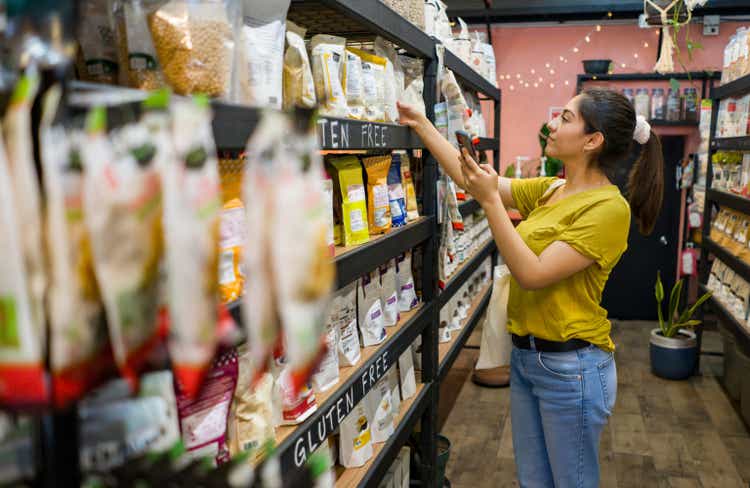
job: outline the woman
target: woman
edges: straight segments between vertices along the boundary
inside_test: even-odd
[[[508,327],[514,344],[511,363],[511,410],[517,475],[522,487],[596,487],[599,483],[598,446],[601,432],[614,406],[617,384],[610,323],[600,301],[609,274],[626,249],[632,211],[642,233],[650,234],[661,207],[663,191],[663,163],[659,139],[624,96],[612,91],[589,90],[569,101],[561,115],[552,121],[545,154],[564,161],[566,179],[549,178],[511,179],[500,177],[490,165],[478,165],[464,148],[460,154],[425,118],[406,105],[399,106],[401,123],[412,126],[449,176],[478,200],[487,216],[495,242],[512,275],[508,306]],[[630,172],[627,202],[609,179],[629,155],[634,141],[641,145],[641,156]],[[515,229],[505,209],[517,208],[525,220]]]

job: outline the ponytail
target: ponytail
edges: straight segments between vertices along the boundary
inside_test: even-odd
[[[627,195],[632,212],[635,217],[639,227],[639,231],[644,235],[648,235],[652,232],[662,206],[664,186],[664,168],[662,146],[659,138],[652,130],[649,139],[642,147],[640,156],[631,169],[627,185]]]

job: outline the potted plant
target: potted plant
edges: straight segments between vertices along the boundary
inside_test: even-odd
[[[664,299],[664,290],[658,271],[655,289],[659,326],[651,331],[650,340],[650,359],[652,373],[662,378],[676,380],[687,378],[693,374],[699,353],[696,335],[691,329],[702,322],[691,318],[694,312],[711,296],[711,292],[704,293],[695,303],[678,314],[678,310],[683,284],[682,278],[672,288],[669,301],[667,320],[663,317],[662,303]]]

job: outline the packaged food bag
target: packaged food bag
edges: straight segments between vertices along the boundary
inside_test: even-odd
[[[47,285],[46,266],[43,249],[41,199],[38,178],[35,168],[33,148],[31,109],[39,84],[38,78],[31,73],[20,77],[15,85],[3,122],[3,127],[7,156],[7,162],[17,220],[21,241],[28,297],[34,333],[39,343],[39,350],[43,356],[45,352],[46,335],[44,309],[45,292]]]
[[[345,39],[337,36],[318,34],[312,38],[310,46],[312,61],[312,71],[321,115],[336,117],[345,117],[347,113],[347,106],[346,95],[343,90],[342,76],[343,70],[342,66],[345,61]]]
[[[399,227],[405,225],[407,220],[407,214],[404,187],[402,181],[401,161],[400,157],[392,157],[387,179],[392,227]]]
[[[369,240],[368,221],[368,208],[362,170],[359,160],[353,155],[339,158],[331,159],[330,163],[335,169],[342,200],[343,242],[345,246],[349,246],[361,244]]]
[[[402,67],[404,75],[404,89],[399,98],[400,102],[410,105],[419,113],[425,116],[426,110],[423,96],[424,88],[424,67],[423,60],[405,55],[399,55],[399,61]]]
[[[400,464],[402,485],[396,486],[393,488],[409,488],[410,480],[410,466],[411,450],[407,445],[401,448],[398,456],[397,461]]]
[[[168,296],[171,324],[169,348],[176,377],[190,398],[196,394],[217,347],[218,314],[217,309],[219,241],[221,199],[218,166],[212,129],[210,109],[206,99],[196,99],[192,101],[176,101],[172,103],[172,137],[174,154],[164,168],[164,229],[167,248]],[[235,236],[230,244],[239,244],[241,239]]]
[[[364,399],[368,413],[368,417],[371,419],[370,424],[372,443],[375,444],[387,441],[394,430],[394,416],[391,399],[391,390],[389,385],[387,376],[383,376],[366,395]]]
[[[397,279],[399,306],[400,312],[406,312],[415,308],[418,304],[418,299],[414,285],[414,280],[412,275],[411,262],[411,251],[407,251],[396,258],[397,272]]]
[[[416,379],[414,369],[414,362],[413,353],[422,354],[419,352],[414,350],[415,346],[411,345],[400,355],[398,360],[401,397],[403,402],[416,394]]]
[[[173,447],[180,439],[180,430],[177,403],[174,386],[174,379],[172,371],[167,370],[145,373],[141,378],[138,395],[140,398],[155,397],[160,398],[165,402],[167,409],[162,431],[157,441],[152,443],[149,447],[149,452],[164,452]]]
[[[310,384],[306,384],[299,387],[294,384],[292,377],[292,368],[288,365],[281,365],[281,370],[277,382],[281,396],[282,416],[281,425],[296,425],[302,423],[317,410],[317,405],[314,393]]]
[[[185,394],[183,387],[178,380],[177,401],[183,443],[187,451],[188,458],[196,459],[209,457],[214,460],[216,465],[229,461],[229,450],[226,443],[227,429],[227,421],[233,396],[238,378],[238,361],[236,349],[228,349],[215,358],[206,376],[206,384],[211,386],[202,389],[197,398],[192,398]]]
[[[227,303],[239,299],[242,295],[244,288],[244,276],[241,269],[243,261],[243,254],[247,236],[246,211],[241,200],[234,198],[224,203],[220,216],[218,285],[221,303]]]
[[[359,361],[361,356],[360,349],[360,342],[357,330],[357,281],[343,287],[335,292],[331,304],[331,318],[335,321],[338,328],[338,343],[339,363],[343,366],[355,366]]]
[[[339,312],[330,307],[326,319],[326,328],[325,333],[326,347],[325,351],[316,368],[312,378],[312,384],[315,392],[320,392],[325,391],[336,385],[339,380],[339,336],[338,324],[332,314]]]
[[[282,74],[285,64],[284,44],[286,29],[286,18],[290,0],[282,0],[270,2],[262,0],[242,0],[241,25],[238,30],[236,75],[239,87],[239,102],[258,107],[267,107],[279,109],[282,107]]]
[[[367,177],[367,198],[369,230],[369,234],[373,235],[385,233],[389,231],[391,227],[391,219],[388,184],[387,179],[391,161],[390,155],[384,156],[375,156],[363,158],[363,163]]]
[[[166,84],[160,67],[148,23],[148,16],[158,7],[158,0],[130,0],[123,3],[123,14],[126,34],[127,54],[127,66],[121,66],[120,69],[127,71],[128,85],[134,88],[146,90],[154,90],[162,87]]]
[[[334,189],[332,180],[326,175],[325,179],[322,180],[322,188],[324,200],[324,208],[329,209],[325,212],[327,232],[326,238],[329,254],[332,258],[335,254],[335,234],[334,211],[333,212],[334,204],[334,195],[333,197]]]
[[[199,93],[212,97],[228,98],[230,94],[235,46],[233,20],[239,16],[234,2],[227,0],[170,0],[162,4],[148,17],[150,30],[160,66],[168,83],[178,94],[185,95]]]
[[[247,165],[244,178],[243,201],[246,202],[247,220],[253,235],[258,236],[245,250],[246,288],[244,296],[243,317],[252,356],[252,366],[255,371],[252,377],[256,379],[268,369],[274,351],[281,343],[281,332],[280,323],[273,294],[273,274],[270,244],[268,237],[272,231],[271,222],[274,205],[275,177],[276,168],[286,156],[284,137],[288,130],[288,120],[279,112],[264,112],[262,118],[248,142],[246,151]]]
[[[362,90],[365,107],[365,119],[371,121],[384,121],[386,104],[385,93],[386,59],[363,50],[354,48],[348,48],[349,51],[359,56],[362,66]]]
[[[272,396],[274,380],[271,373],[264,373],[258,381],[253,384],[252,372],[253,374],[252,359],[247,349],[239,349],[238,354],[238,376],[231,407],[227,436],[230,456],[233,458],[243,452],[250,453],[249,461],[253,463],[260,460],[263,453],[262,447],[266,442],[275,440]]]
[[[394,416],[397,416],[400,410],[401,398],[399,379],[398,366],[394,364],[388,371],[386,375],[388,384],[391,391],[391,396],[392,408]]]
[[[50,98],[60,96],[60,87],[52,87],[44,97],[44,112],[51,104],[50,112],[45,113],[40,128],[40,142],[46,198],[46,213],[47,251],[50,262],[50,285],[48,293],[50,362],[55,406],[61,408],[76,400],[104,379],[113,366],[100,290],[94,272],[91,244],[84,220],[83,205],[83,168],[81,164],[80,146],[85,136],[80,132],[70,133],[59,125],[52,125],[46,116],[53,117],[57,103]]]
[[[145,124],[138,122],[126,125],[109,136],[105,133],[106,116],[103,109],[94,109],[89,113],[88,134],[81,151],[84,170],[83,211],[91,242],[95,273],[105,307],[110,340],[115,360],[122,374],[134,385],[137,380],[137,374],[166,333],[166,325],[160,317],[160,284],[159,271],[162,261],[164,248],[162,230],[162,187],[157,160],[162,153],[159,141]]]
[[[313,111],[298,109],[295,115],[294,128],[287,156],[274,167],[275,187],[272,197],[273,204],[268,238],[272,244],[270,250],[273,267],[276,299],[284,334],[285,354],[294,388],[300,388],[307,383],[325,348],[326,336],[324,318],[334,281],[335,269],[330,258],[328,244],[328,207],[320,183],[324,175],[314,127]]]
[[[404,89],[404,72],[393,44],[379,36],[374,40],[374,47],[375,53],[386,60],[384,74],[384,117],[385,121],[394,123],[398,122],[399,117],[396,102],[400,99]]]
[[[397,324],[399,319],[399,311],[397,293],[397,284],[395,260],[391,259],[384,265],[379,267],[381,290],[381,306],[383,311],[384,323],[385,326],[393,326]]]
[[[418,205],[416,197],[416,193],[410,164],[410,159],[406,152],[407,151],[394,151],[392,157],[394,161],[400,161],[401,179],[404,190],[404,196],[406,208],[406,219],[410,222],[419,218]]]
[[[118,56],[114,20],[110,7],[110,0],[83,0],[79,7],[79,15],[87,21],[80,24],[78,39],[84,63],[81,75],[82,78],[88,81],[110,84],[116,84],[118,80]]]
[[[363,119],[365,114],[364,107],[365,103],[363,89],[363,71],[361,57],[351,48],[347,48],[345,52],[346,60],[344,67],[343,86],[347,101],[348,111],[347,117],[357,119]]]
[[[339,428],[340,432],[339,463],[346,468],[354,468],[362,466],[372,457],[373,453],[371,438],[370,424],[367,413],[364,400],[357,403],[354,407],[341,423]]]
[[[471,130],[468,123],[470,116],[468,106],[461,89],[452,71],[446,68],[440,80],[440,89],[446,104],[447,122],[447,135],[450,142],[457,146],[457,141],[455,135],[456,130]]]
[[[287,21],[286,41],[287,45],[283,63],[283,108],[287,110],[297,106],[307,108],[314,108],[317,100],[311,65],[304,41],[306,30],[290,21]]]
[[[23,252],[20,217],[14,196],[14,183],[10,175],[3,140],[0,136],[0,226],[3,230],[0,234],[0,252],[3,257],[0,261],[0,404],[5,405],[25,405],[46,403],[48,394],[45,376],[42,343],[38,326],[34,322]]]
[[[358,322],[362,345],[366,347],[379,344],[385,340],[386,336],[383,314],[381,306],[381,293],[380,289],[378,271],[376,270],[362,276],[359,281],[358,290],[358,299],[357,303],[358,311]]]

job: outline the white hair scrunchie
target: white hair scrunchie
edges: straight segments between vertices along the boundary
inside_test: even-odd
[[[651,127],[645,118],[641,115],[637,115],[635,128],[633,134],[633,139],[637,142],[642,145],[646,144],[650,138],[651,132]]]

